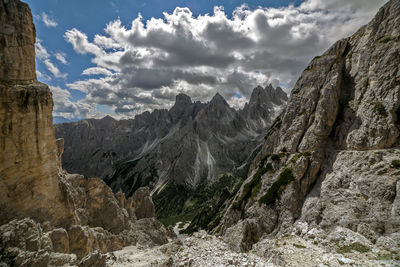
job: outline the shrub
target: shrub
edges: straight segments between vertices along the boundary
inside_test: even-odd
[[[277,154],[272,154],[271,156],[271,160],[275,161],[279,161],[280,160],[280,156]]]
[[[391,165],[394,169],[395,168],[400,169],[400,160],[392,160]]]
[[[233,209],[240,209],[242,203],[246,201],[251,197],[251,198],[255,197],[258,193],[261,187],[261,177],[270,169],[266,168],[259,168],[257,172],[254,175],[250,182],[246,183],[243,187],[243,190],[240,196],[233,204]]]
[[[280,198],[281,194],[283,193],[286,187],[290,182],[294,181],[294,178],[293,174],[292,169],[288,168],[286,168],[279,174],[278,178],[271,186],[268,190],[266,194],[260,198],[259,203],[262,204],[270,204],[274,203],[277,198]]]
[[[302,111],[297,115],[300,116],[301,116],[305,114],[306,113],[306,109],[302,109]]]
[[[296,163],[298,159],[302,156],[307,157],[311,156],[311,152],[306,151],[306,152],[299,153],[293,156],[290,161],[293,163]]]
[[[371,249],[368,247],[358,242],[354,242],[356,243],[351,243],[353,244],[343,246],[337,249],[337,253],[341,253],[342,254],[347,253],[351,253],[352,251],[356,251],[361,253],[365,253],[370,251]]]
[[[376,112],[380,115],[387,118],[388,114],[386,110],[384,105],[380,102],[375,102],[374,104],[374,108],[375,112]]]
[[[298,94],[300,91],[301,87],[294,89],[291,91],[291,95]]]
[[[268,153],[260,162],[259,164],[259,168],[262,168],[263,167],[265,163],[268,159],[270,156]]]
[[[263,138],[266,139],[271,135],[277,130],[279,130],[282,124],[282,119],[283,113],[281,113],[275,120],[271,126],[270,127],[265,137]]]
[[[391,37],[387,36],[385,36],[379,39],[379,43],[381,43],[385,44],[391,41]]]
[[[306,246],[299,244],[294,243],[293,246],[297,248],[306,248]]]

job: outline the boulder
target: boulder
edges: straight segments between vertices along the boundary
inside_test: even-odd
[[[132,200],[132,205],[134,206],[135,210],[136,217],[138,220],[144,218],[150,218],[155,217],[155,210],[154,205],[152,199],[150,195],[150,191],[148,187],[144,187],[137,189],[133,195]]]

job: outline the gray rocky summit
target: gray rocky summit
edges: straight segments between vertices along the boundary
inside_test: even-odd
[[[63,165],[68,171],[82,173],[88,176],[100,176],[116,191],[121,190],[129,196],[140,186],[149,186],[154,189],[159,187],[168,181],[194,188],[202,184],[212,182],[221,174],[241,166],[252,152],[262,141],[263,133],[283,107],[287,100],[287,95],[279,88],[274,88],[270,85],[264,88],[258,86],[252,93],[250,103],[242,110],[236,110],[230,107],[224,98],[218,93],[208,103],[192,102],[190,97],[182,93],[177,95],[175,103],[170,110],[156,110],[152,112],[145,112],[130,120],[122,120],[118,121],[108,117],[99,120],[89,119],[77,122],[56,125],[56,135],[65,139],[65,150],[63,158]]]
[[[374,250],[374,244],[384,251],[395,254],[400,252],[400,215],[399,211],[400,163],[400,71],[400,1],[392,0],[382,7],[372,21],[360,29],[352,36],[337,42],[323,54],[314,58],[301,75],[293,89],[287,106],[268,131],[264,145],[251,166],[248,177],[222,218],[218,231],[234,250],[250,250],[253,244],[267,237],[282,237],[293,234],[322,243],[330,249],[340,251],[363,251],[367,253]],[[290,264],[280,261],[275,258],[279,265]],[[260,243],[269,246],[266,238]],[[364,266],[375,266],[371,263]]]

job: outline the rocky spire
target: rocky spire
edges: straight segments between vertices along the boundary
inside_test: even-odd
[[[49,86],[36,82],[35,65],[35,28],[33,24],[31,12],[27,4],[14,0],[0,0],[0,130],[0,151],[0,223],[16,217],[27,216],[41,220],[50,220],[56,224],[63,223],[75,219],[66,204],[61,202],[62,196],[59,185],[58,174],[59,165],[57,148],[52,118],[53,101]]]
[[[170,113],[174,119],[175,120],[179,119],[188,109],[191,105],[192,103],[191,98],[187,95],[183,93],[181,93],[176,96],[176,100],[174,106],[170,109]]]
[[[36,80],[35,63],[35,46],[36,33],[30,9],[28,5],[22,2],[14,0],[2,0],[0,3],[0,81],[16,82],[20,83],[28,83]]]

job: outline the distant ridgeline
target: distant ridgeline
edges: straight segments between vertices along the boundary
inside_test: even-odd
[[[115,192],[122,190],[128,197],[140,186],[148,186],[152,189],[158,217],[164,218],[182,213],[193,214],[209,186],[226,173],[232,173],[236,176],[247,177],[246,170],[262,141],[267,128],[283,108],[287,101],[287,96],[280,87],[274,88],[270,85],[264,88],[259,86],[253,90],[249,103],[241,110],[232,109],[222,96],[217,93],[209,103],[193,102],[188,95],[181,94],[177,95],[175,105],[169,110],[158,110],[137,115],[135,119],[118,121],[108,116],[102,119],[91,119],[70,123],[56,124],[56,136],[65,139],[65,151],[63,155],[63,167],[71,173],[79,172],[89,177],[101,177]],[[169,205],[177,208],[169,214],[163,211]],[[179,189],[179,198],[174,192]],[[235,181],[241,178],[235,177]]]

